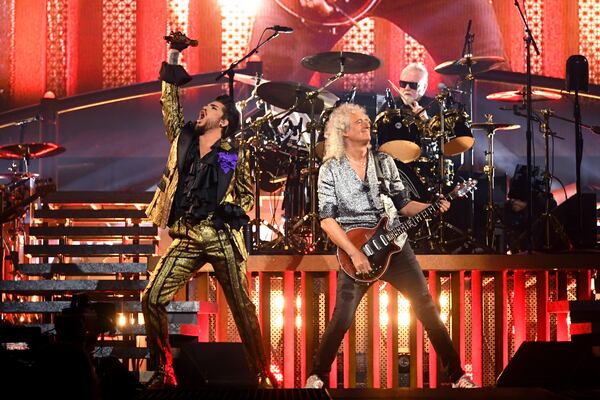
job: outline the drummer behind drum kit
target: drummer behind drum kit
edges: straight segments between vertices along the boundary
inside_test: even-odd
[[[327,90],[329,86],[346,75],[369,72],[378,68],[382,63],[374,56],[350,52],[326,52],[303,58],[301,64],[310,70],[332,75],[321,88],[290,81],[270,82],[258,77],[241,76],[238,80],[256,86],[249,98],[238,103],[246,124],[234,137],[248,147],[252,156],[256,199],[260,198],[261,190],[273,194],[272,199],[283,199],[283,215],[279,224],[277,217],[278,200],[272,200],[272,214],[266,218],[260,216],[260,207],[255,208],[255,217],[246,236],[248,249],[255,252],[294,252],[305,254],[316,252],[329,252],[333,246],[320,230],[317,203],[317,182],[319,166],[324,154],[324,129],[330,114],[342,102],[352,102],[356,93],[355,87],[343,100]],[[442,216],[434,217],[412,234],[413,246],[420,250],[439,252],[464,251],[498,251],[494,235],[501,218],[495,211],[493,141],[495,132],[518,129],[519,125],[494,122],[489,114],[484,122],[473,124],[464,104],[454,99],[453,93],[461,93],[472,98],[472,81],[476,75],[499,66],[504,60],[498,57],[471,57],[448,61],[434,68],[440,74],[459,76],[455,88],[441,88],[440,92],[426,108],[432,114],[432,118],[422,119],[404,106],[397,107],[390,88],[386,90],[385,107],[376,115],[373,125],[373,146],[376,150],[387,153],[395,159],[401,176],[414,199],[429,201],[450,191],[454,183],[454,161],[470,150],[475,142],[471,129],[486,131],[487,138],[486,164],[482,173],[488,178],[485,231],[481,239],[474,238],[471,229],[466,232],[444,221]],[[491,100],[516,102],[525,100],[520,91],[498,93],[487,97]],[[552,100],[558,96],[553,93],[534,91],[535,100]],[[254,110],[246,109],[253,99],[257,103]],[[469,214],[473,212],[472,196]],[[262,114],[253,120],[248,117]]]

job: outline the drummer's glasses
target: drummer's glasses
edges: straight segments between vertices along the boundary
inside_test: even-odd
[[[405,88],[407,85],[410,89],[417,90],[419,86],[419,82],[413,82],[401,80],[399,81],[400,87],[401,88]]]

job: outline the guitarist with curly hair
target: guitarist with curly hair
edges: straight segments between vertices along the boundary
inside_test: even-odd
[[[422,323],[454,387],[470,388],[476,386],[465,373],[461,365],[460,358],[442,321],[429,290],[421,268],[403,233],[396,238],[388,234],[402,226],[394,212],[406,217],[418,218],[425,213],[446,212],[451,205],[446,199],[441,199],[432,204],[418,202],[410,199],[404,187],[392,158],[384,153],[375,153],[369,150],[371,121],[362,107],[352,104],[343,104],[332,112],[326,127],[325,160],[320,169],[318,183],[319,214],[322,228],[329,237],[338,247],[338,257],[343,270],[338,273],[335,308],[316,354],[306,386],[312,388],[322,388],[331,369],[331,365],[346,332],[352,323],[357,307],[372,282],[378,278],[390,283],[409,300],[416,315]],[[372,229],[377,240],[371,239],[365,244],[357,244]],[[388,215],[391,224],[383,228],[382,217]],[[391,252],[385,250],[393,246],[397,246]],[[381,230],[373,229],[379,225]]]

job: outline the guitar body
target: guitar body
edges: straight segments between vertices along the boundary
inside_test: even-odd
[[[337,258],[343,272],[356,281],[363,283],[372,283],[381,277],[387,269],[393,254],[401,251],[407,239],[407,231],[415,227],[424,220],[440,213],[441,204],[439,199],[406,220],[399,223],[392,228],[388,227],[388,217],[383,217],[374,228],[357,228],[347,231],[346,235],[356,248],[360,249],[368,259],[372,270],[367,274],[358,274],[351,259],[346,252],[338,247]],[[477,184],[477,180],[470,179],[458,184],[446,197],[450,201],[458,197],[463,197],[474,190]]]
[[[382,237],[387,233],[387,225],[388,219],[384,217],[380,221],[375,228],[357,228],[347,231],[346,234],[351,242],[365,254],[369,260],[372,271],[371,273],[358,275],[353,263],[348,254],[343,250],[338,247],[337,254],[338,261],[343,272],[357,282],[368,283],[374,282],[382,276],[387,270],[392,255],[402,250],[404,244],[406,239],[406,234],[403,234],[403,240],[398,241],[388,240]]]
[[[303,23],[309,25],[317,25],[331,27],[353,24],[349,17],[356,21],[361,19],[378,4],[380,0],[354,0],[350,1],[340,0],[328,0],[327,3],[334,7],[334,10],[330,15],[323,15],[317,11],[308,7],[304,7],[300,4],[300,0],[274,0],[283,10],[299,19]],[[335,10],[336,6],[339,10]]]

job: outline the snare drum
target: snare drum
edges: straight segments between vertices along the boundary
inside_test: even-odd
[[[414,124],[405,124],[403,118],[402,109],[391,109],[382,112],[377,115],[374,123],[374,127],[377,137],[378,150],[388,154],[395,159],[404,163],[409,163],[418,159],[421,153],[420,129]]]

